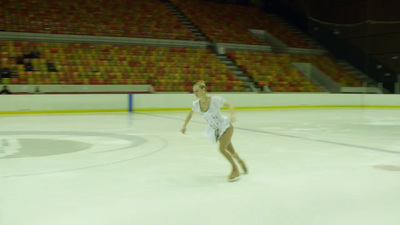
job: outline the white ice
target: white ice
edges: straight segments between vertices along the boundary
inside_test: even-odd
[[[303,109],[249,110],[237,111],[233,141],[236,150],[249,166],[249,173],[236,182],[226,182],[231,168],[213,144],[201,134],[207,123],[198,115],[194,116],[188,126],[186,135],[179,133],[187,112],[117,113],[79,114],[1,115],[0,120],[0,225],[7,225],[190,225],[234,225],[238,224],[261,225],[400,225],[400,109],[371,109],[365,108],[323,109]]]

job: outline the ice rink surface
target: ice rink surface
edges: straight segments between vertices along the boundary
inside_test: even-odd
[[[0,115],[0,225],[232,225],[400,225],[400,109],[346,108],[316,108],[309,109],[240,110],[236,112],[235,130],[232,142],[236,150],[248,165],[249,173],[236,182],[227,182],[231,167],[208,138],[201,136],[207,122],[197,113],[189,124],[185,135],[179,133],[187,112],[96,113],[82,114]]]

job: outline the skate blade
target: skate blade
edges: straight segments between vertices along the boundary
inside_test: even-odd
[[[228,178],[229,183],[230,182],[234,182],[239,180],[240,178],[240,176],[238,176],[232,179]]]

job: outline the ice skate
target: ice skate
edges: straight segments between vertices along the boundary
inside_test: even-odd
[[[239,171],[235,170],[237,171],[232,171],[232,172],[228,178],[229,183],[230,182],[233,182],[239,180],[240,178],[240,176]]]

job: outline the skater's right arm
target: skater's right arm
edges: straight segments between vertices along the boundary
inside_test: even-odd
[[[181,131],[184,135],[186,131],[186,127],[192,117],[192,116],[194,112],[194,111],[191,110],[188,114],[186,118],[183,126],[181,130]]]

